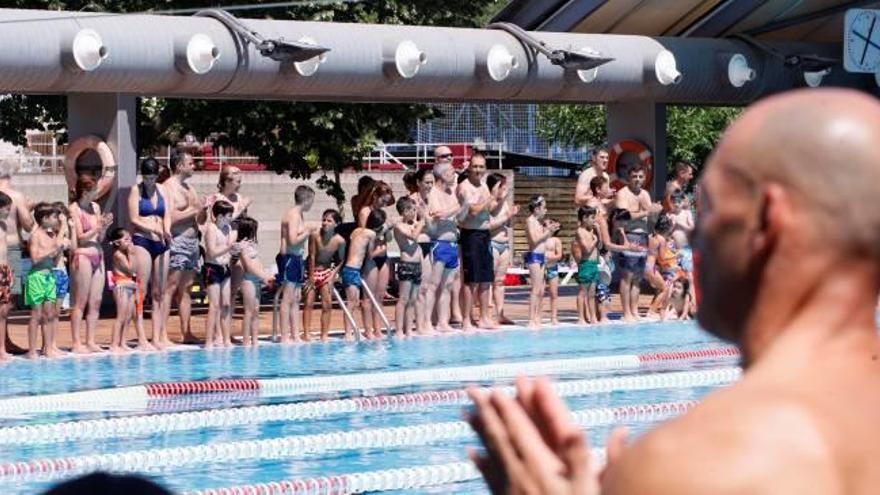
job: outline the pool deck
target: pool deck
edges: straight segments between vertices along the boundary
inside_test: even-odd
[[[528,287],[512,287],[508,289],[505,306],[506,315],[520,325],[526,323],[528,312]],[[576,321],[576,286],[560,287],[559,308],[559,320],[570,323]],[[27,344],[27,325],[30,314],[26,311],[15,311],[10,315],[8,330],[13,341],[21,347]],[[193,308],[192,324],[194,334],[200,338],[204,338],[207,307],[199,306]],[[71,345],[71,337],[69,319],[69,312],[63,312],[57,339],[60,348],[69,349]],[[109,345],[113,322],[113,318],[103,318],[98,321],[97,344],[104,346]],[[270,306],[263,306],[261,313],[260,333],[264,338],[271,335],[272,315]],[[169,337],[176,342],[181,342],[180,322],[175,309],[172,313],[168,326]],[[340,310],[334,309],[331,321],[331,337],[341,336],[343,325],[343,316]],[[316,309],[313,315],[312,339],[318,339],[320,326],[320,309]],[[232,335],[241,336],[241,310],[240,305],[234,317]],[[615,293],[611,305],[612,317],[621,310],[619,298]],[[650,301],[650,295],[642,295],[640,302],[641,313],[644,313]],[[394,305],[386,302],[384,309],[387,316],[393,323]],[[545,325],[549,325],[549,297],[545,297]],[[134,330],[129,328],[127,338],[134,339]],[[150,324],[146,321],[147,333],[150,334]]]

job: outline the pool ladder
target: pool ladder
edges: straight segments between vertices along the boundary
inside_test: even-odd
[[[330,284],[331,290],[333,295],[343,312],[346,319],[353,330],[357,342],[361,341],[361,333],[352,314],[341,295],[334,285],[335,275],[333,280],[329,280],[325,282]],[[273,301],[272,342],[279,342],[279,305],[283,284],[276,289]],[[390,333],[393,328],[383,311],[382,307],[379,303],[375,296],[366,284],[363,284],[361,288],[367,295],[376,311],[377,311],[385,326],[386,333]]]

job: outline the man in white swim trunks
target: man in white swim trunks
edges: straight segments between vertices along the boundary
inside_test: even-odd
[[[880,341],[877,337],[875,305],[880,289],[880,209],[866,206],[865,198],[880,198],[880,149],[875,144],[880,131],[880,103],[872,96],[842,89],[807,89],[773,96],[750,107],[724,134],[701,179],[695,247],[701,296],[699,323],[714,334],[735,343],[742,352],[745,372],[741,382],[711,393],[687,413],[660,426],[627,446],[619,429],[608,438],[608,465],[602,474],[590,457],[583,432],[573,424],[565,407],[545,381],[520,380],[517,399],[471,391],[479,412],[470,419],[489,450],[474,457],[494,493],[567,494],[871,494],[880,486],[880,431],[877,427],[877,412],[880,408]]]

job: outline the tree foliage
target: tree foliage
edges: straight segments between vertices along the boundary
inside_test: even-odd
[[[704,163],[724,129],[741,112],[741,108],[723,107],[669,106],[667,110],[667,164],[671,167],[676,161],[685,160],[692,162],[699,168]],[[605,105],[569,105],[547,105],[540,108],[538,115],[538,132],[544,137],[552,142],[569,146],[594,146],[607,142],[606,114]]]
[[[255,155],[272,170],[289,173],[292,177],[307,177],[317,170],[338,172],[344,167],[357,162],[375,138],[385,141],[404,141],[417,120],[432,118],[436,113],[432,107],[422,104],[360,104],[271,101],[227,101],[145,98],[140,101],[138,115],[138,141],[141,149],[148,150],[158,145],[176,142],[187,132],[203,137],[213,133],[219,133],[218,144],[230,145],[245,153]],[[366,0],[340,3],[304,2],[293,7],[257,9],[234,13],[240,17],[393,24],[475,27],[482,25],[502,3],[498,0]],[[16,95],[0,101],[0,138],[23,145],[25,129],[46,128],[63,132],[66,117],[66,99],[60,96],[33,96]],[[217,6],[215,0],[8,0],[3,7],[81,11],[132,12],[162,11]],[[320,183],[341,202],[341,191],[336,180],[324,177]],[[252,0],[247,3],[269,3],[273,0]]]

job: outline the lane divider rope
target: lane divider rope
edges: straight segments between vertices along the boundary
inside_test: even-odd
[[[290,421],[366,411],[383,412],[405,411],[441,404],[467,404],[469,400],[464,388],[344,399],[310,401],[297,403],[121,417],[0,428],[0,445],[31,444],[127,437],[217,427],[252,425],[274,421]],[[664,388],[686,388],[730,384],[742,376],[739,368],[731,368],[663,373],[555,382],[551,385],[561,397],[574,397],[604,392],[630,390],[646,390]],[[490,388],[512,396],[516,392],[512,385]]]
[[[463,421],[456,421],[405,426],[343,431],[266,439],[211,443],[191,446],[129,451],[107,454],[80,455],[67,457],[34,459],[27,461],[0,463],[0,479],[11,478],[19,481],[42,480],[98,470],[107,470],[117,472],[140,472],[162,468],[227,461],[256,460],[286,458],[335,450],[354,450],[426,445],[439,441],[470,439],[473,435],[470,425]],[[681,414],[694,405],[696,401],[683,401],[578,410],[572,413],[573,422],[583,428],[613,424],[624,421],[654,422]]]
[[[632,370],[664,363],[738,357],[738,350],[733,347],[715,347],[702,349],[638,354],[601,356],[524,362],[511,362],[459,367],[421,369],[387,372],[361,373],[307,377],[255,379],[233,379],[161,383],[64,393],[10,398],[0,400],[0,416],[48,412],[104,410],[109,406],[123,402],[133,410],[147,410],[150,397],[164,397],[180,395],[243,391],[247,390],[258,391],[260,397],[269,398],[273,397],[382,388],[431,383],[481,381],[513,377],[520,374],[555,374],[590,371]]]
[[[417,466],[406,468],[391,469],[330,476],[324,476],[236,486],[184,492],[184,495],[274,495],[278,494],[301,495],[327,494],[342,495],[397,490],[408,490],[446,485],[480,479],[481,475],[472,462],[454,462],[445,464]],[[603,449],[593,448],[590,453],[594,462],[601,466],[605,464],[605,453]]]
[[[381,491],[404,490],[446,485],[479,479],[481,475],[471,462],[454,462],[442,464],[417,466],[406,468],[391,469],[332,476],[325,476],[236,486],[185,492],[184,495],[227,495],[326,494],[342,495]],[[590,452],[593,463],[600,469],[606,462],[606,453],[604,449],[593,448]]]

